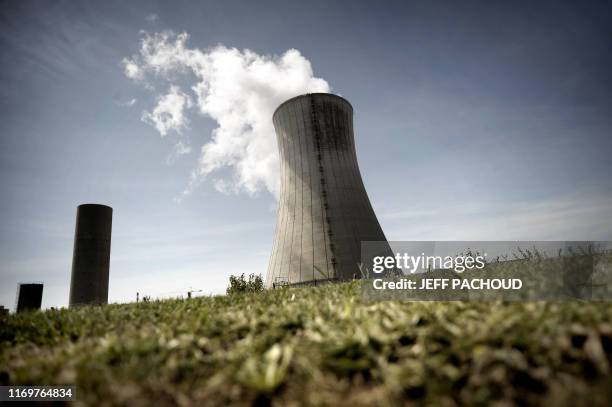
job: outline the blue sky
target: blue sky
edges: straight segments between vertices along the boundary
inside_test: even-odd
[[[125,75],[125,59],[139,58],[143,39],[161,33],[190,35],[185,46],[204,53],[220,44],[274,59],[295,48],[311,66],[314,75],[353,103],[358,160],[368,193],[388,240],[612,240],[612,68],[612,10],[606,3],[533,2],[290,2],[153,2],[59,2],[7,1],[0,11],[1,80],[0,161],[3,198],[0,202],[0,304],[14,307],[17,282],[44,281],[43,307],[67,305],[76,206],[92,201],[113,206],[114,214],[109,301],[133,301],[136,291],[156,297],[184,294],[190,287],[208,293],[223,293],[230,273],[266,273],[275,223],[275,197],[262,182],[249,192],[239,185],[223,193],[214,187],[218,179],[230,184],[236,180],[236,166],[222,165],[200,180],[189,196],[182,194],[199,165],[201,147],[209,142],[218,121],[198,111],[197,97],[189,89],[199,81],[191,72],[172,72],[164,78],[151,74],[141,82]],[[144,112],[152,112],[171,82],[180,85],[193,104],[179,138],[190,144],[191,153],[173,154],[178,134],[161,137],[156,128],[142,119]]]

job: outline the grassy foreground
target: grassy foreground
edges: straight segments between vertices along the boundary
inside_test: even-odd
[[[361,300],[358,282],[313,288],[285,289],[261,293],[62,310],[12,315],[0,325],[0,384],[25,385],[77,384],[78,405],[127,405],[131,406],[259,404],[288,405],[376,405],[421,404],[439,405],[507,403],[563,405],[608,405],[612,397],[612,304],[587,302],[528,303],[442,302],[390,302],[366,303]]]

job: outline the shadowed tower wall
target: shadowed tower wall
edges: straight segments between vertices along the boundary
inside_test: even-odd
[[[387,241],[368,198],[358,167],[353,134],[353,109],[348,101],[338,96],[324,93],[303,95],[290,99],[279,106],[273,116],[273,120],[280,154],[281,188],[274,243],[266,279],[266,286],[287,283],[291,284],[316,280],[335,279],[346,280],[359,276],[360,246],[362,241]]]
[[[104,205],[94,204],[83,204],[78,207],[77,213],[70,293],[70,306],[91,304],[92,305],[106,304],[108,300],[109,273],[112,223],[112,208]]]

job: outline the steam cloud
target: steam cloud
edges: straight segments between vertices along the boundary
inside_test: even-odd
[[[155,127],[162,137],[171,135],[179,138],[175,150],[177,154],[190,152],[188,145],[181,133],[189,126],[188,111],[195,110],[214,119],[218,125],[211,134],[211,139],[202,146],[198,166],[193,172],[185,193],[190,193],[197,184],[216,170],[226,167],[232,168],[232,179],[218,178],[214,180],[215,189],[226,193],[244,190],[252,194],[264,187],[278,198],[279,188],[279,162],[274,130],[271,118],[274,110],[283,101],[299,94],[317,92],[330,92],[330,85],[324,80],[314,76],[310,62],[296,49],[290,49],[279,56],[260,55],[247,49],[241,51],[221,45],[205,49],[187,47],[188,33],[175,34],[171,30],[143,37],[139,54],[123,60],[125,75],[153,89],[147,78],[164,79],[169,85],[166,95],[158,95],[157,104],[150,112],[143,112],[142,120]],[[188,90],[183,91],[177,81],[196,78]]]

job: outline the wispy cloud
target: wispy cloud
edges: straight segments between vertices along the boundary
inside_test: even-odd
[[[160,97],[152,113],[145,113],[146,121],[151,124],[164,136],[171,130],[181,130],[186,119],[183,113],[189,105],[190,96],[179,91],[175,84],[182,74],[186,79],[196,77],[190,88],[199,112],[214,119],[217,123],[210,140],[202,146],[198,166],[193,172],[185,193],[190,193],[196,185],[214,171],[227,167],[232,169],[232,176],[214,181],[216,189],[223,192],[242,190],[252,194],[263,188],[278,196],[279,188],[279,163],[274,130],[271,118],[274,110],[284,100],[300,94],[312,92],[330,92],[330,85],[324,80],[314,76],[311,64],[297,49],[291,49],[278,56],[261,55],[247,49],[241,50],[220,45],[208,49],[190,48],[187,43],[189,37],[187,33],[176,34],[168,31],[144,36],[139,54],[123,60],[126,77],[142,81],[146,74],[171,83],[171,96],[173,109],[169,108],[168,95]]]
[[[151,24],[157,22],[159,18],[158,14],[152,13],[148,15],[145,18],[146,21]]]
[[[117,100],[114,101],[117,106],[124,107],[131,107],[135,105],[137,101],[137,99],[133,98],[125,101]]]
[[[124,74],[129,78],[136,80],[140,80],[144,78],[144,73],[137,64],[128,58],[125,58],[121,61],[124,68]]]
[[[177,158],[183,155],[188,154],[192,152],[191,146],[182,140],[178,140],[175,144],[173,149],[167,157],[166,162],[169,165],[173,164]],[[181,199],[177,199],[177,203],[181,201]]]
[[[392,240],[608,240],[612,239],[612,196],[602,196],[560,196],[550,200],[500,203],[478,201],[455,204],[439,204],[433,203],[426,208],[415,208],[392,212],[380,212],[381,217],[388,238]]]
[[[191,152],[191,148],[190,146],[185,144],[181,141],[180,141],[175,144],[175,154],[180,155],[187,154]]]

